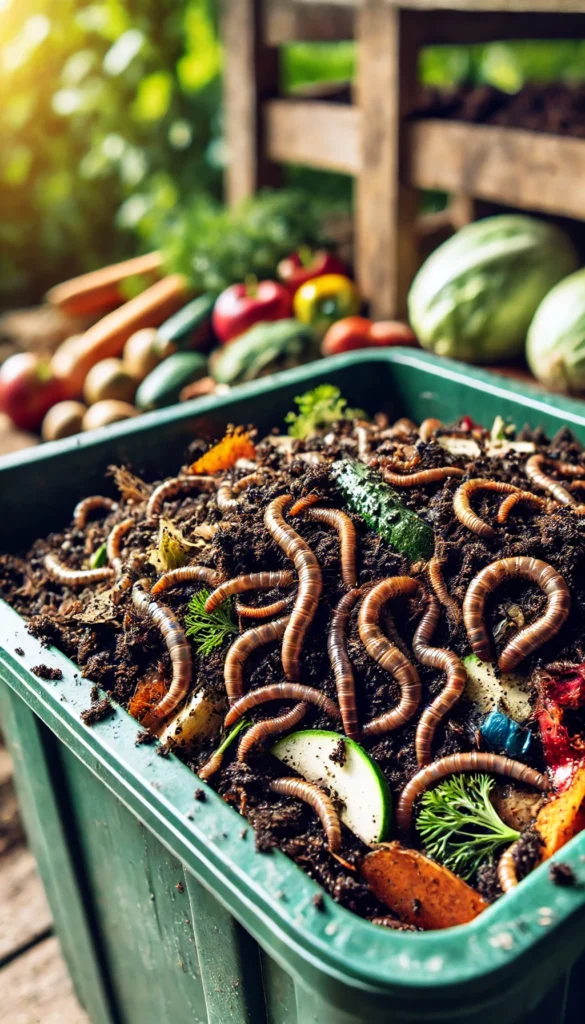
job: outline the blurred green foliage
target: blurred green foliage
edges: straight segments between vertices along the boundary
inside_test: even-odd
[[[172,245],[205,223],[213,236],[217,214],[192,200],[199,195],[220,199],[224,149],[221,119],[221,51],[217,28],[217,0],[0,0],[0,307],[36,300],[54,282],[145,248],[159,240],[162,220],[169,215]],[[514,93],[526,80],[583,80],[585,42],[494,44],[483,47],[440,47],[424,51],[420,75],[427,84],[446,86],[465,80],[490,83]],[[355,72],[354,44],[293,44],[283,51],[282,76],[285,89],[315,82],[348,80]],[[287,180],[316,194],[349,202],[352,182],[345,178],[294,168],[287,171]]]

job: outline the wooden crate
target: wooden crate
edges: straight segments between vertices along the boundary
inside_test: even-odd
[[[416,227],[420,188],[451,192],[456,226],[474,217],[478,200],[585,220],[585,140],[487,125],[431,120],[409,121],[417,96],[417,65],[420,48],[430,44],[466,44],[515,39],[585,38],[585,0],[381,0],[224,0],[226,130],[229,158],[226,184],[229,201],[234,202],[262,187],[279,183],[279,164],[290,163],[347,174],[356,177],[355,222],[356,272],[359,284],[376,318],[404,314],[408,288],[420,261],[420,233]],[[353,38],[358,42],[358,74],[353,105],[279,95],[279,46],[294,40],[320,41]]]

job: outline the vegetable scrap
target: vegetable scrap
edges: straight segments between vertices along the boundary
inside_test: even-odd
[[[421,425],[351,409],[339,389],[326,383],[299,397],[283,428],[263,437],[236,425],[205,451],[201,439],[190,449],[205,453],[180,474],[146,484],[127,469],[112,471],[118,499],[92,495],[76,506],[70,526],[34,544],[26,556],[0,555],[3,594],[28,620],[32,635],[48,636],[106,693],[107,711],[120,703],[167,754],[172,750],[251,824],[260,851],[279,847],[341,904],[380,926],[409,931],[451,927],[471,921],[585,827],[585,646],[581,626],[585,584],[575,565],[585,546],[585,523],[576,499],[561,501],[585,474],[585,455],[567,430],[549,443],[540,430],[518,436],[502,419],[489,431],[465,417],[451,425],[432,419]],[[83,720],[97,720],[93,704]]]

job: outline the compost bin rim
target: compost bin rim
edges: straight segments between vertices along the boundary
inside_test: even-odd
[[[554,947],[561,921],[566,935],[585,917],[585,898],[579,888],[561,888],[548,881],[546,864],[474,922],[442,933],[394,933],[370,924],[326,898],[326,915],[317,910],[311,900],[320,887],[278,850],[268,856],[251,850],[240,841],[237,851],[257,871],[244,871],[225,849],[230,828],[241,836],[243,819],[175,757],[166,761],[153,755],[152,748],[134,746],[136,723],[120,706],[109,719],[88,729],[77,716],[86,704],[91,683],[75,684],[79,669],[55,648],[48,651],[26,633],[26,625],[17,613],[1,603],[0,623],[8,627],[3,643],[6,656],[0,659],[8,683],[55,733],[75,738],[76,754],[173,851],[181,844],[186,865],[195,872],[203,870],[204,882],[216,895],[218,883],[226,890],[220,899],[262,945],[278,940],[289,956],[281,955],[282,965],[294,971],[290,956],[292,946],[299,961],[355,987],[405,998],[415,990],[429,999],[474,986],[487,993],[496,976],[500,982],[536,952],[562,958],[565,949]],[[229,414],[230,407],[242,399],[266,394],[281,386],[313,384],[343,368],[360,363],[384,363],[416,368],[440,379],[513,400],[531,411],[560,416],[585,429],[585,411],[576,401],[522,393],[487,372],[407,349],[352,353],[274,375],[238,388],[229,396],[205,398],[78,439],[69,439],[10,457],[0,464],[0,471],[37,462],[58,453],[107,445],[116,438],[185,421],[206,412]],[[168,773],[190,791],[189,811],[204,822],[210,810],[221,827],[201,832],[185,817],[186,809],[152,786],[160,786]],[[64,674],[64,683],[44,683],[9,652],[17,631],[22,646],[30,653],[26,664],[55,659]],[[562,856],[579,872],[585,857],[584,833],[563,848]],[[289,878],[295,901],[285,902],[277,890],[272,893],[267,881],[276,872],[278,879]],[[209,796],[204,805],[194,803],[191,790],[199,784]],[[214,842],[212,857],[196,847]],[[129,738],[125,749],[116,735],[121,730]],[[159,833],[163,825],[169,832],[165,840]],[[147,767],[155,774],[149,781]],[[71,693],[62,693],[67,683]]]

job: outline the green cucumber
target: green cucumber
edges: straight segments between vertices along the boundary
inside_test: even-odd
[[[357,460],[346,459],[333,463],[332,472],[348,506],[364,519],[367,524],[396,550],[404,554],[413,562],[431,557],[434,549],[434,536],[431,527],[416,514],[405,506],[398,493],[383,480],[380,475]]]
[[[151,372],[141,383],[136,393],[135,404],[142,411],[157,409],[177,402],[182,388],[207,374],[207,359],[199,352],[177,352],[166,359],[156,367]]]
[[[316,357],[314,336],[310,328],[293,319],[284,319],[279,321],[258,323],[239,337],[214,352],[210,360],[210,372],[216,382],[231,385],[254,379],[265,374],[292,367]]]
[[[272,754],[304,778],[321,786],[330,792],[336,805],[340,804],[340,816],[345,825],[368,845],[382,841],[388,834],[391,822],[392,799],[388,784],[380,769],[367,752],[355,741],[334,732],[319,730],[301,730],[281,739],[271,749]],[[339,757],[340,743],[344,746]]]
[[[462,658],[468,677],[465,696],[485,714],[497,710],[503,710],[510,718],[519,723],[525,722],[531,716],[532,710],[530,697],[531,689],[530,679],[515,673],[496,673],[495,664],[480,661],[474,653]]]
[[[155,349],[159,355],[165,355],[177,349],[196,348],[208,338],[212,313],[216,298],[212,293],[205,293],[188,303],[158,328],[155,344]]]

